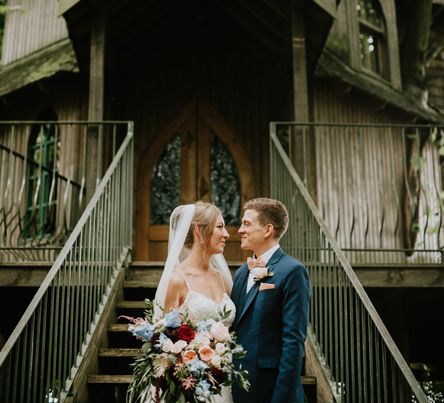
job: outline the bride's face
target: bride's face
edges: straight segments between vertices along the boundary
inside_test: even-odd
[[[207,248],[208,253],[215,254],[223,253],[225,246],[226,242],[229,237],[229,235],[225,227],[225,224],[222,216],[221,215],[216,219],[216,224],[210,237]]]

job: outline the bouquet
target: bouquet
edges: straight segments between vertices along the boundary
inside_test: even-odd
[[[135,361],[133,371],[133,380],[128,389],[128,398],[130,402],[140,399],[140,401],[169,402],[202,402],[209,401],[212,395],[221,394],[221,387],[236,383],[243,389],[248,390],[249,384],[247,371],[234,367],[233,358],[238,359],[245,357],[245,352],[241,346],[236,343],[235,335],[222,323],[228,317],[229,311],[221,311],[220,320],[208,319],[193,323],[184,308],[173,309],[157,321],[153,317],[153,304],[147,299],[148,308],[145,312],[145,318],[136,318],[124,317],[132,322],[128,329],[133,335],[144,342],[142,349],[142,356]]]

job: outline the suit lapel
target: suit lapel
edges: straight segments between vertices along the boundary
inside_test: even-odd
[[[242,309],[242,311],[237,321],[239,322],[241,320],[248,308],[251,304],[255,298],[259,290],[259,281],[258,281],[253,284],[251,288],[247,294],[245,303]]]
[[[259,291],[260,281],[256,281],[246,296],[246,300],[241,313],[238,317],[236,323],[240,322],[240,321],[245,314],[249,307],[251,305]],[[272,256],[267,264],[269,271],[273,271],[276,272],[277,267],[273,267],[280,259],[284,254],[284,253],[280,247]],[[247,281],[248,275],[248,269],[241,275],[245,275],[244,279],[243,277],[242,287],[238,288],[238,292],[244,290],[245,292],[246,288],[243,285]],[[241,298],[239,295],[239,300]]]
[[[246,290],[246,284],[249,272],[247,267],[246,264],[245,264],[240,267],[238,277],[234,285],[232,295],[232,299],[236,306],[239,307],[240,303],[242,300],[241,292]]]

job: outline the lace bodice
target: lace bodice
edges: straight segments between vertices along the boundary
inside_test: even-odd
[[[183,278],[187,288],[187,293],[182,306],[187,312],[191,320],[196,322],[202,320],[213,319],[217,321],[221,320],[224,312],[229,312],[228,316],[221,321],[228,327],[234,322],[236,311],[235,305],[227,293],[221,276],[220,281],[221,286],[224,291],[221,301],[217,302],[200,292],[192,289],[185,273],[177,271]]]
[[[236,309],[234,304],[226,292],[224,294],[222,300],[218,303],[201,293],[188,288],[188,291],[185,299],[182,305],[187,311],[193,321],[197,321],[209,319],[220,320],[223,311],[229,311],[229,316],[222,322],[227,326],[231,326],[235,318]]]

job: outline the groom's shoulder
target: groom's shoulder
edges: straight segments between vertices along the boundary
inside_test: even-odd
[[[289,255],[284,252],[278,264],[288,271],[295,271],[293,270],[300,271],[305,271],[307,270],[305,266],[302,262],[295,258]]]

